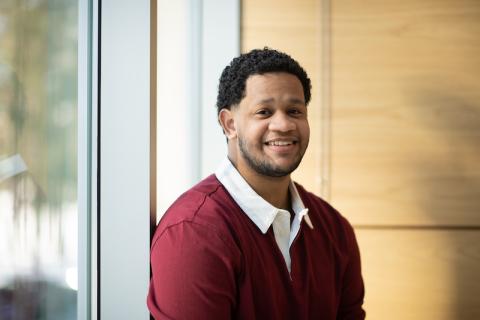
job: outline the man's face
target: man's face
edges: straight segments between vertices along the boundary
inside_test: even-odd
[[[232,111],[235,127],[236,136],[231,142],[236,144],[238,157],[237,166],[240,172],[244,170],[253,171],[259,174],[272,177],[280,177],[288,175],[297,168],[307,148],[309,140],[309,128],[302,84],[295,75],[283,73],[271,73],[250,76],[246,81],[245,96],[238,106],[233,107]]]

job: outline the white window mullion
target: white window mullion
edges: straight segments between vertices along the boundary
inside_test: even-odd
[[[102,0],[101,4],[100,109],[100,270],[100,319],[150,319],[145,300],[148,290],[149,276],[150,219],[150,34],[150,0]]]

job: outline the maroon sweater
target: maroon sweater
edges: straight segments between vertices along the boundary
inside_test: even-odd
[[[359,251],[352,227],[340,214],[324,201],[296,185],[315,229],[311,229],[303,220],[299,233],[290,248],[292,270],[289,274],[285,261],[276,243],[272,228],[264,235],[238,206],[215,176],[211,175],[181,196],[168,210],[160,222],[152,240],[151,255],[152,276],[147,302],[150,311],[155,319],[359,319],[366,318],[363,309],[364,287],[361,275]]]

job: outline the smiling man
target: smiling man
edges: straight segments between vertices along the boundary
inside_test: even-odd
[[[217,101],[218,118],[228,142],[228,155],[217,171],[183,194],[168,210],[160,222],[152,241],[151,256],[152,276],[147,304],[154,319],[365,319],[365,313],[362,308],[364,291],[358,247],[352,227],[337,211],[324,201],[291,180],[290,174],[298,167],[307,148],[309,140],[308,107],[311,86],[310,79],[300,65],[288,55],[271,49],[265,48],[240,55],[225,68],[221,76]]]

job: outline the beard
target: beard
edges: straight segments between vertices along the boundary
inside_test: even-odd
[[[263,158],[257,157],[250,152],[249,147],[243,138],[238,137],[239,145],[240,152],[248,165],[252,169],[259,174],[266,176],[273,177],[283,177],[288,175],[294,171],[299,165],[305,153],[306,149],[300,151],[295,160],[287,167],[281,167],[276,165],[265,156]]]

